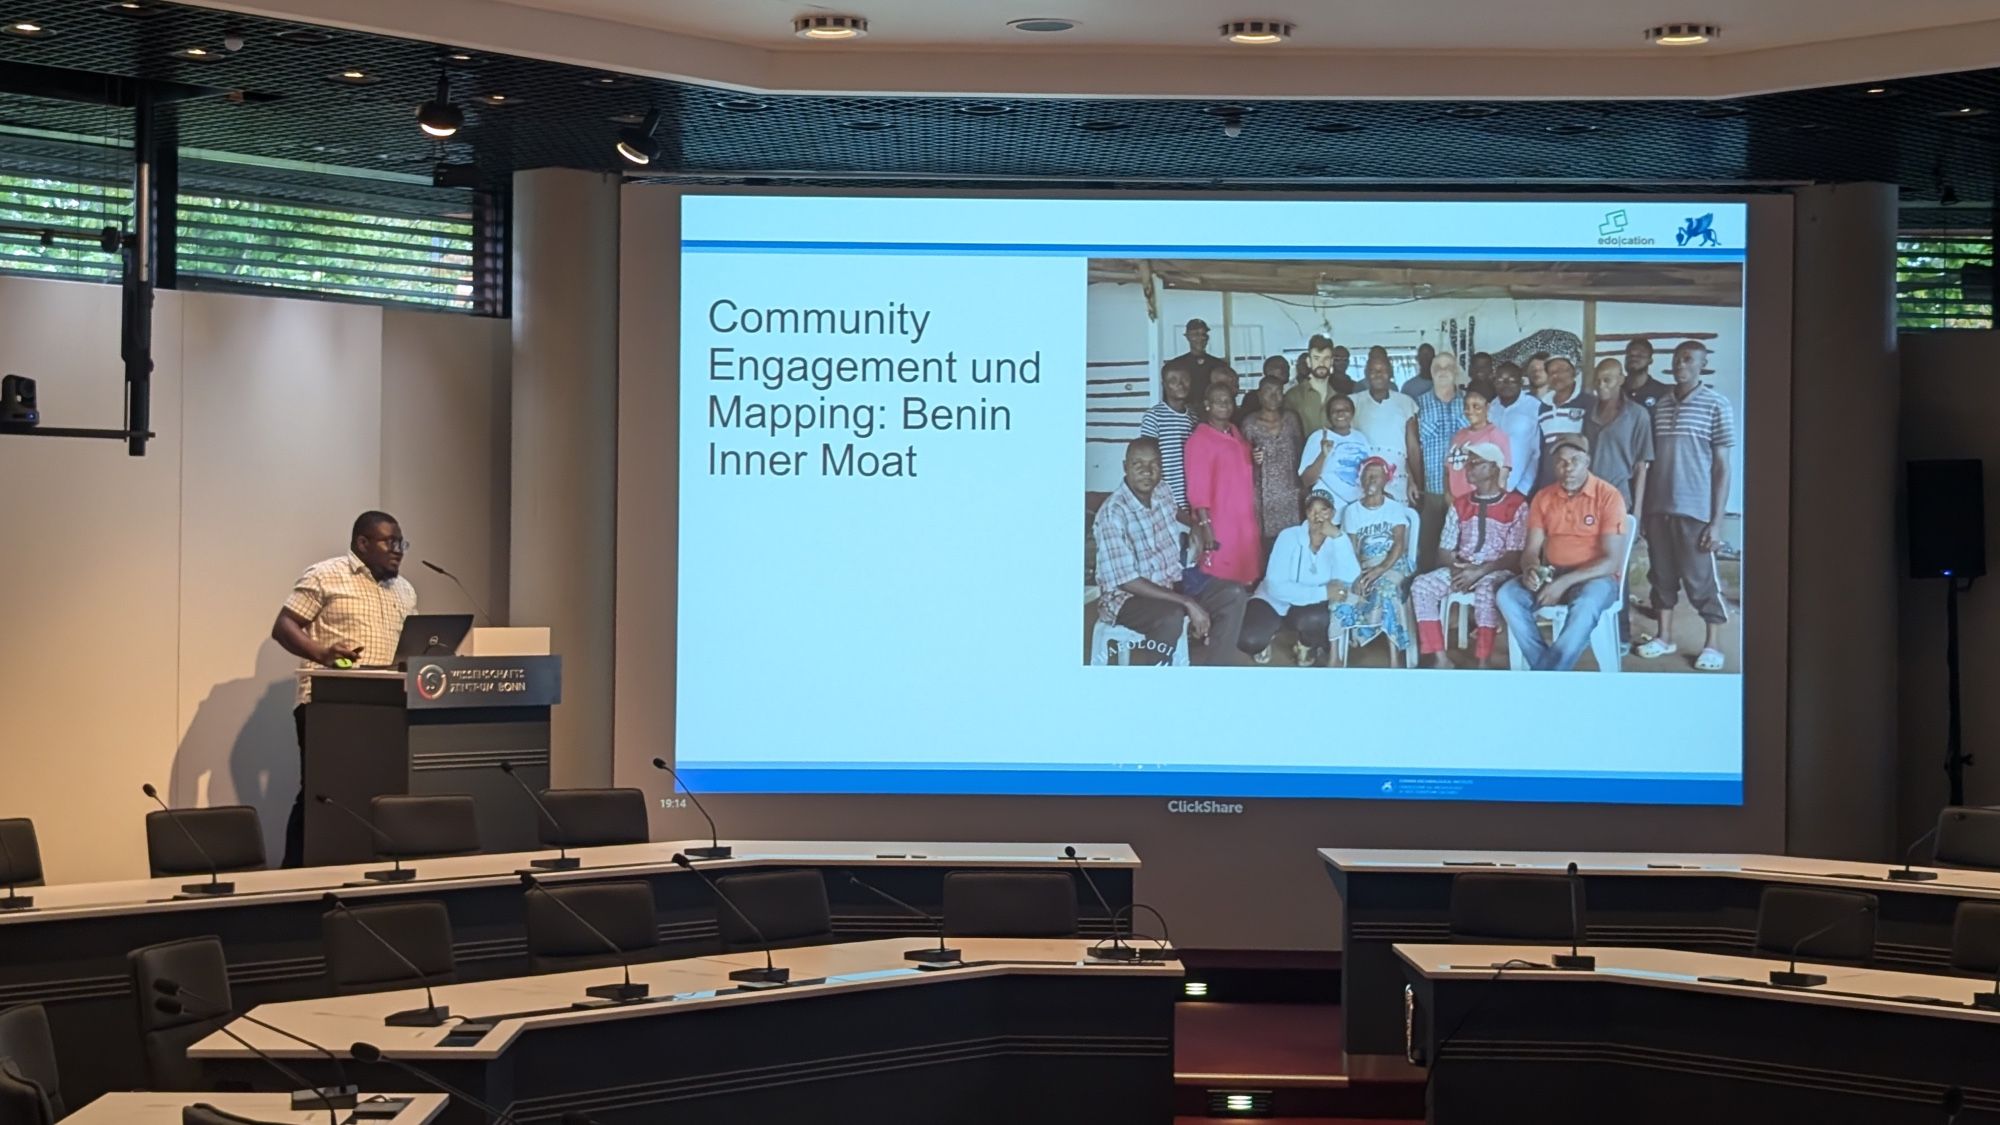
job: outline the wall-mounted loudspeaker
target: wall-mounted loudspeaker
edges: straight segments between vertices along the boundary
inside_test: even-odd
[[[1976,459],[1913,461],[1907,464],[1907,526],[1911,576],[1917,578],[1955,577],[1970,578],[1984,576],[1986,565],[1983,489],[1983,462]]]

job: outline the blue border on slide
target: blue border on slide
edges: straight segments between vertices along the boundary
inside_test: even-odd
[[[896,768],[751,767],[686,760],[677,768],[681,777],[696,793],[1126,796],[1200,798],[1327,798],[1735,806],[1743,804],[1742,778],[1735,775],[1586,775],[1481,773],[1220,771],[1182,768],[936,768],[924,765]]]
[[[683,253],[809,253],[972,256],[1149,257],[1252,259],[1281,259],[1516,260],[1555,260],[1598,259],[1652,261],[1746,262],[1747,249],[1698,249],[1690,247],[1578,246],[1573,247],[1325,246],[1217,245],[1098,245],[1053,243],[832,241],[734,239],[682,239]]]

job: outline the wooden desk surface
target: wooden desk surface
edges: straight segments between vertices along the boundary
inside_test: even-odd
[[[325,1125],[329,1117],[325,1108],[292,1111],[288,1093],[194,1093],[136,1092],[106,1094],[63,1119],[64,1125],[180,1125],[183,1107],[201,1102],[222,1111],[273,1125]],[[428,1094],[363,1094],[362,1098],[385,1097],[410,1103],[394,1117],[369,1119],[377,1125],[425,1125],[437,1117],[448,1101],[444,1095]],[[350,1111],[336,1111],[338,1121],[349,1121]]]
[[[499,853],[404,862],[418,877],[403,883],[367,883],[362,872],[389,867],[389,860],[360,865],[243,872],[223,876],[236,884],[237,894],[211,898],[175,899],[183,885],[204,880],[196,876],[83,884],[59,884],[32,889],[36,909],[0,914],[0,925],[31,925],[44,920],[238,906],[315,899],[331,890],[359,900],[434,893],[440,888],[511,884],[530,859],[555,854],[553,848],[526,853]],[[1062,856],[1063,843],[1005,843],[912,841],[770,841],[726,840],[736,853],[731,859],[698,861],[699,868],[713,875],[739,867],[778,863],[808,866],[957,866],[1044,868],[1071,866]],[[558,883],[571,879],[601,879],[611,875],[641,876],[675,869],[670,857],[686,848],[709,843],[704,839],[570,849],[584,867],[571,871],[537,873],[545,882]],[[1138,868],[1140,861],[1130,845],[1106,843],[1074,844],[1086,865],[1098,868]]]
[[[1498,968],[1502,963],[1520,960],[1547,967],[1551,954],[1569,952],[1568,946],[1544,946],[1398,943],[1392,947],[1399,959],[1426,978],[1504,981],[1517,978],[1578,983],[1613,981],[1624,985],[1750,996],[1775,1002],[1806,1004],[1988,1022],[2000,1021],[2000,1012],[1971,1007],[1973,994],[1995,990],[1991,980],[1798,962],[1799,970],[1825,974],[1827,983],[1810,988],[1769,986],[1768,974],[1789,964],[1781,959],[1744,957],[1639,947],[1582,947],[1582,952],[1596,956],[1598,966],[1590,971],[1521,967]],[[1936,999],[1945,1004],[1914,1002],[1904,997]]]
[[[812,982],[741,992],[727,974],[732,970],[765,965],[763,953],[741,953],[635,964],[630,979],[648,984],[656,1000],[617,1006],[586,997],[586,987],[621,981],[620,970],[613,968],[455,984],[435,989],[437,1003],[450,1007],[454,1020],[442,1028],[385,1027],[381,1019],[389,1013],[423,1005],[421,989],[260,1005],[252,1015],[344,1054],[353,1042],[372,1043],[393,1057],[409,1060],[495,1058],[524,1030],[581,1022],[677,1015],[717,1007],[801,999],[830,992],[917,986],[969,977],[999,975],[1054,975],[1181,976],[1180,963],[1088,964],[1081,960],[1094,941],[1079,939],[948,939],[968,964],[960,969],[922,970],[903,958],[903,952],[928,944],[924,938],[908,937],[778,950],[771,955],[776,964],[790,969],[794,980]],[[239,1019],[229,1029],[275,1057],[319,1057],[302,1045]],[[461,1017],[483,1018],[507,1013],[538,1013],[500,1019],[477,1043],[467,1046],[440,1045]],[[246,1049],[217,1031],[189,1048],[190,1058],[248,1058]],[[578,1001],[590,1001],[592,1008],[572,1008]]]
[[[1900,893],[1932,893],[1964,898],[2000,897],[2000,871],[1917,867],[1938,874],[1932,881],[1891,881],[1887,874],[1901,865],[1760,854],[1439,850],[1322,848],[1317,852],[1325,864],[1348,872],[1429,874],[1505,870],[1562,872],[1571,861],[1578,864],[1580,874],[1658,877],[1719,877],[1867,890],[1892,889]]]

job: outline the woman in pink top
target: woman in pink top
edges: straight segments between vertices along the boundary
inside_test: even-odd
[[[1206,549],[1198,568],[1207,575],[1249,585],[1258,581],[1262,556],[1251,447],[1232,421],[1236,406],[1235,378],[1227,370],[1212,374],[1206,394],[1203,420],[1190,435],[1185,445],[1185,467],[1188,505],[1193,512]]]
[[[1466,476],[1467,455],[1465,447],[1477,443],[1492,443],[1512,463],[1511,442],[1504,430],[1490,420],[1490,406],[1495,393],[1490,383],[1476,380],[1463,389],[1461,397],[1468,424],[1453,436],[1446,459],[1448,499],[1454,503],[1472,494],[1473,486]]]

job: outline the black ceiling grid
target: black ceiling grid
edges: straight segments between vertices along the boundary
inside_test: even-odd
[[[424,175],[440,160],[475,164],[482,184],[499,189],[516,170],[539,167],[615,169],[615,131],[656,105],[665,115],[660,177],[686,182],[888,185],[1325,189],[1351,185],[1426,187],[1720,188],[1867,180],[1895,181],[1910,201],[1957,200],[1925,225],[1989,230],[2000,155],[2000,69],[1896,80],[1879,96],[1848,86],[1724,101],[1221,101],[745,95],[685,83],[616,78],[585,68],[498,55],[455,62],[437,45],[166,5],[140,17],[98,0],[16,0],[8,18],[35,20],[55,33],[37,40],[0,36],[0,89],[22,89],[7,76],[20,63],[216,89],[179,106],[181,144],[259,158]],[[0,125],[102,134],[103,109],[0,94]],[[413,108],[433,94],[440,65],[451,68],[453,96],[467,110],[468,126],[450,143],[434,142],[416,129]],[[346,85],[329,77],[353,68],[368,76],[368,85]],[[1222,128],[1232,117],[1243,126],[1233,139]],[[190,47],[208,52],[199,60],[174,54]],[[242,51],[225,50],[229,35],[242,36]]]

